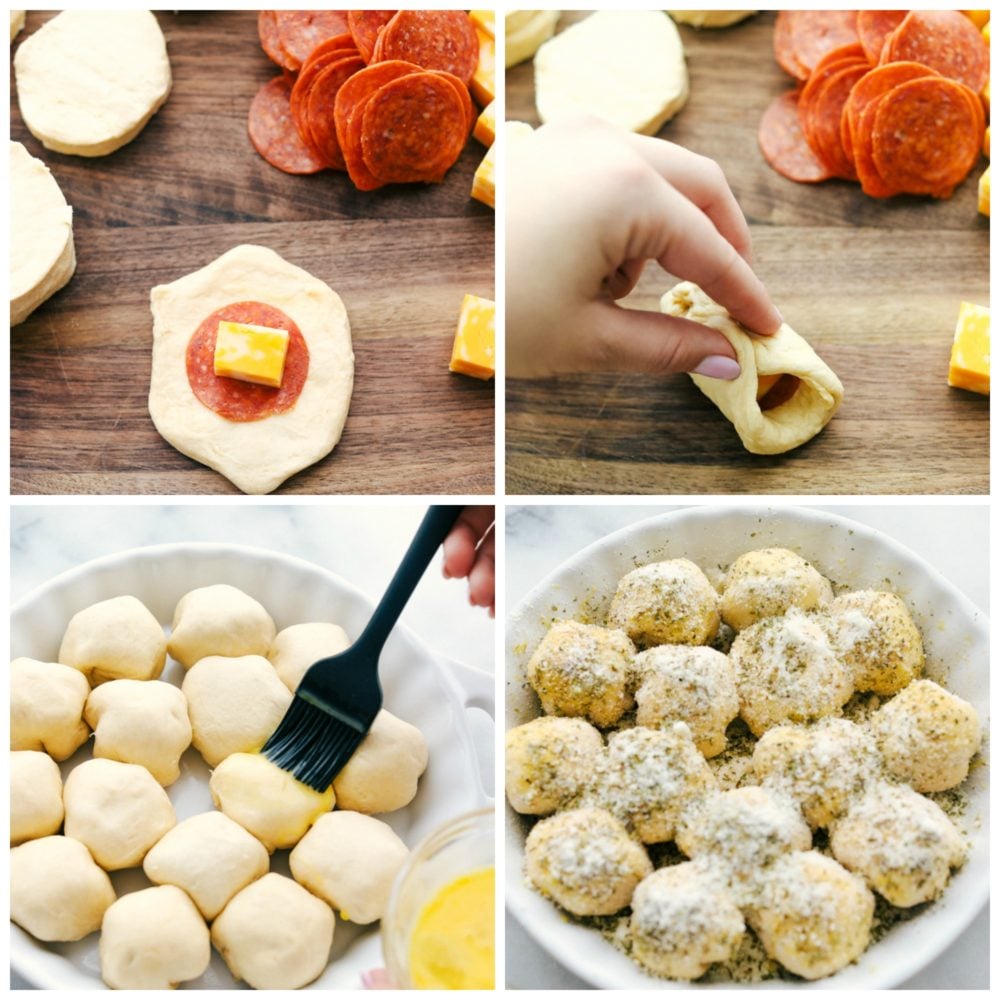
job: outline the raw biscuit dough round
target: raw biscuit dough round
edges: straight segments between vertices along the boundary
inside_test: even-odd
[[[303,623],[290,626],[280,631],[275,637],[268,652],[267,656],[283,683],[294,693],[306,671],[319,660],[336,654],[348,648],[350,641],[345,631],[340,626],[330,623]]]
[[[57,833],[62,824],[64,813],[62,797],[62,781],[59,767],[48,754],[38,751],[25,750],[10,752],[10,842],[12,846],[30,840],[48,836]]]
[[[58,762],[67,759],[89,738],[89,730],[82,716],[90,689],[86,679],[80,672],[63,664],[43,662],[20,656],[10,664],[10,750],[44,750]]]
[[[509,68],[531,58],[542,44],[553,36],[561,12],[557,10],[545,10],[541,11],[508,11],[505,18],[505,66]]]
[[[167,98],[172,83],[165,38],[152,12],[122,8],[114,11],[67,10],[55,16],[19,45],[14,61],[18,99],[25,126],[48,148],[63,153],[91,157],[107,155],[134,139]]]
[[[153,352],[149,405],[150,415],[159,433],[179,451],[221,473],[246,494],[266,494],[276,489],[285,479],[325,457],[338,443],[348,412],[353,385],[354,362],[348,317],[340,297],[323,282],[263,246],[239,245],[204,267],[173,282],[152,288]],[[291,409],[257,420],[238,422],[225,419],[199,401],[188,382],[186,354],[189,341],[204,319],[219,308],[241,301],[260,301],[283,311],[298,325],[309,351],[309,371],[300,395]]]

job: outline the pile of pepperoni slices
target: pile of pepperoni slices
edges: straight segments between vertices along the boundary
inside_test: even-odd
[[[464,11],[261,11],[257,25],[264,53],[285,71],[261,87],[249,109],[249,134],[254,147],[268,163],[290,174],[310,174],[325,169],[346,171],[358,190],[372,190],[389,183],[440,182],[461,154],[476,119],[468,85],[479,63],[480,42],[472,22]]]
[[[989,79],[989,48],[977,27],[959,11],[781,11],[776,18],[774,52],[779,65],[802,85],[775,98],[762,117],[757,138],[765,158],[776,171],[796,182],[819,182],[833,177],[859,181],[865,194],[881,199],[902,193],[947,198],[972,170],[983,146],[985,115],[981,94]]]

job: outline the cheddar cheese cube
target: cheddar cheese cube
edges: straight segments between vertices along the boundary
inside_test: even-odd
[[[471,197],[495,209],[495,144],[489,149],[474,175]]]
[[[975,24],[977,28],[983,28],[990,20],[990,10],[982,10],[980,11],[963,11],[964,14]]]
[[[978,188],[978,211],[989,218],[990,215],[990,167],[988,166],[979,179]]]
[[[495,43],[493,38],[482,30],[477,29],[480,44],[478,66],[470,82],[470,90],[474,98],[480,106],[484,107],[495,99]]]
[[[449,367],[451,371],[484,380],[493,379],[495,372],[495,303],[490,300],[467,294],[463,301]]]
[[[985,109],[987,114],[990,114],[990,99],[991,83],[988,79],[982,91],[981,95]]]
[[[471,10],[469,15],[475,26],[488,34],[491,38],[495,38],[495,15],[493,10]]]
[[[988,308],[962,301],[951,353],[948,377],[948,385],[989,396],[990,386],[990,317]]]
[[[495,102],[491,101],[483,110],[477,119],[473,132],[474,137],[486,147],[491,147],[495,139]]]
[[[990,21],[988,20],[982,28],[982,33],[983,37],[987,44],[990,44]]]
[[[984,135],[984,143],[983,150],[984,154],[988,159],[990,156],[990,126],[987,126]]]
[[[276,388],[280,387],[283,375],[289,339],[288,330],[220,320],[218,329],[214,357],[214,371],[216,375]]]

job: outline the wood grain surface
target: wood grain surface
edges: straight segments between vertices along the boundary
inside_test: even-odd
[[[902,197],[881,201],[864,196],[857,185],[839,181],[800,186],[770,170],[758,150],[756,132],[760,115],[773,96],[792,86],[771,55],[774,13],[762,13],[739,25],[719,31],[680,28],[688,59],[692,93],[686,107],[659,134],[720,162],[752,228],[756,268],[786,320],[812,343],[845,384],[845,402],[829,426],[811,442],[783,456],[759,457],[745,452],[730,424],[684,374],[661,379],[631,375],[596,375],[539,381],[508,380],[506,392],[507,492],[522,494],[570,493],[957,494],[989,492],[989,399],[946,386],[949,352],[961,300],[989,304],[989,222],[976,211],[976,183],[985,159],[948,201]],[[507,117],[537,123],[530,61],[507,71]],[[676,279],[650,264],[626,304],[651,310]],[[560,29],[585,14],[563,14]]]
[[[237,244],[261,243],[330,284],[344,300],[351,323],[356,363],[354,396],[341,442],[330,456],[286,482],[280,493],[492,493],[494,489],[494,386],[447,372],[451,346],[464,293],[494,295],[494,223],[492,211],[469,197],[473,173],[486,150],[473,140],[442,184],[394,186],[371,193],[358,193],[343,174],[326,171],[310,177],[287,176],[264,162],[251,147],[246,131],[248,107],[258,87],[278,72],[259,48],[255,12],[157,14],[167,40],[174,81],[171,96],[136,140],[106,158],[88,159],[51,153],[29,134],[19,115],[12,72],[11,135],[48,165],[73,208],[78,269],[71,283],[11,333],[11,486],[13,493],[171,494],[236,493],[229,481],[176,451],[157,434],[147,412],[151,349],[150,288],[194,271]],[[53,15],[29,12],[23,39]]]

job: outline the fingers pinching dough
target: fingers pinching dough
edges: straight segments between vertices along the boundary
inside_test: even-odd
[[[319,660],[336,654],[348,648],[350,641],[341,626],[329,623],[304,623],[287,627],[276,634],[267,656],[282,682],[294,693],[306,671]]]
[[[237,588],[226,584],[217,584],[193,590],[183,596],[175,608],[171,635],[167,647],[169,654],[187,669],[206,656],[222,656],[235,657],[253,654],[266,656],[276,633],[274,622],[260,603]]]
[[[57,833],[62,824],[64,813],[62,794],[62,780],[58,766],[50,756],[38,751],[11,751],[10,756],[10,841],[12,845]]]
[[[59,663],[47,663],[20,656],[10,664],[10,701],[11,723],[10,748],[14,750],[44,750],[57,761],[66,760],[88,739],[89,730],[82,716],[90,689],[86,679],[79,671]]]

